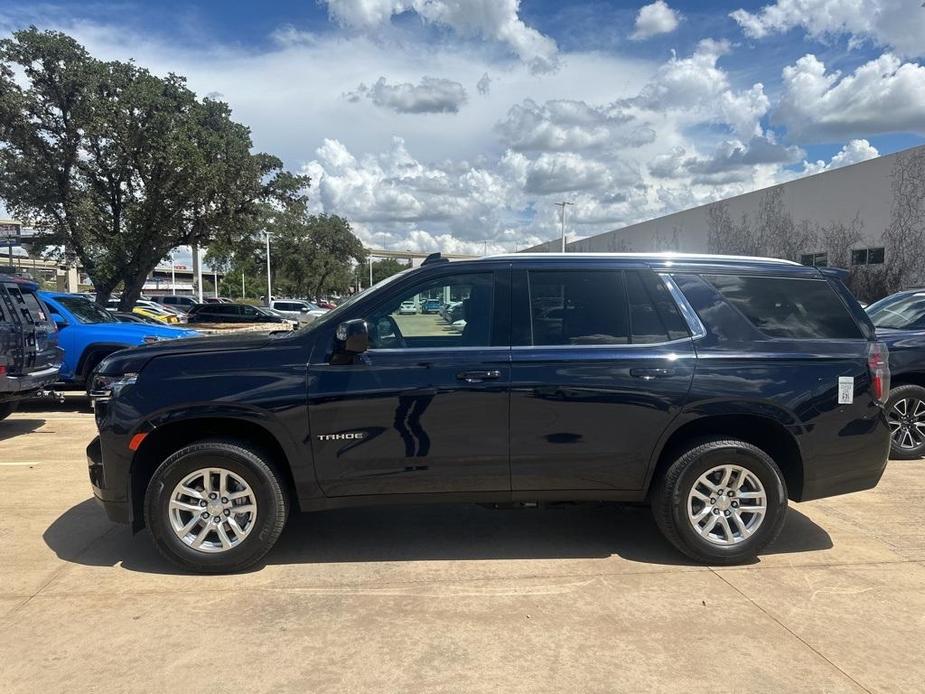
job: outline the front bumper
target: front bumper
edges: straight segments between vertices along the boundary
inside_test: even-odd
[[[128,486],[127,477],[118,474],[115,467],[104,465],[103,445],[98,435],[87,447],[86,451],[89,477],[95,499],[102,507],[111,521],[125,524],[132,523],[133,515]]]

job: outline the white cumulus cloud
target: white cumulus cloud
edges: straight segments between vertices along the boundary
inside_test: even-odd
[[[853,41],[871,40],[880,45],[890,47],[900,54],[911,56],[925,55],[925,10],[922,6],[922,0],[777,0],[755,13],[740,9],[730,14],[748,36],[759,39],[775,33],[785,32],[800,26],[813,38],[822,39],[833,36],[848,35]]]
[[[824,63],[814,55],[807,54],[783,70],[783,93],[774,117],[777,122],[784,124],[794,137],[832,139],[877,133],[906,131],[925,133],[925,67],[914,63],[904,63],[893,54],[885,54],[860,66],[852,73],[844,75],[837,71],[828,72]]]
[[[865,139],[854,139],[849,142],[827,162],[820,160],[813,162],[804,161],[802,173],[806,175],[810,175],[865,161],[879,156],[879,151]]]
[[[397,113],[457,113],[467,99],[466,91],[462,84],[452,80],[440,78],[423,77],[419,84],[403,83],[389,84],[383,76],[369,88],[363,83],[354,91],[346,95],[349,100],[356,101],[365,96],[377,106],[389,109]]]
[[[426,23],[450,29],[462,36],[473,36],[498,42],[505,45],[536,72],[546,72],[556,69],[558,62],[558,49],[555,41],[525,24],[519,17],[520,0],[320,0],[327,5],[330,17],[343,26],[367,30],[375,29],[390,21],[393,16],[413,11]]]
[[[680,14],[669,6],[664,0],[657,0],[651,4],[641,7],[636,16],[634,33],[630,36],[634,40],[644,40],[657,35],[673,32],[679,26]]]

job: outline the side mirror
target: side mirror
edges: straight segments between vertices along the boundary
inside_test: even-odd
[[[58,314],[52,314],[52,318],[58,330],[61,330],[69,325],[68,321],[62,316]]]
[[[352,355],[359,354],[367,351],[369,347],[369,337],[367,323],[361,319],[353,319],[355,320],[346,321],[339,324],[336,331],[336,338],[340,344],[338,351]]]

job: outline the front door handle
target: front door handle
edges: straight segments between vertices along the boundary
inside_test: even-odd
[[[476,371],[465,371],[457,374],[457,379],[470,383],[476,383],[484,381],[497,379],[501,377],[501,370],[478,370]]]
[[[647,381],[665,377],[673,376],[675,373],[675,368],[657,367],[651,368],[634,368],[630,369],[630,375]]]

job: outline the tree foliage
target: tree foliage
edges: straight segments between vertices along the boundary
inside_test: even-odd
[[[96,287],[97,302],[105,302],[117,286],[123,286],[122,309],[134,304],[149,273],[174,247],[194,243],[205,244],[219,237],[229,245],[258,229],[269,210],[300,204],[309,179],[285,172],[279,159],[263,153],[253,154],[249,129],[233,121],[227,104],[209,99],[199,100],[180,76],[158,77],[132,63],[98,61],[68,35],[30,28],[0,42],[0,194],[10,211],[45,231],[44,243],[76,255]]]
[[[372,280],[373,284],[377,283],[382,280],[406,269],[410,266],[393,258],[386,258],[372,262]]]
[[[919,148],[897,156],[892,173],[892,198],[890,223],[883,235],[886,260],[886,284],[888,291],[894,292],[925,279],[925,210],[925,148]]]

